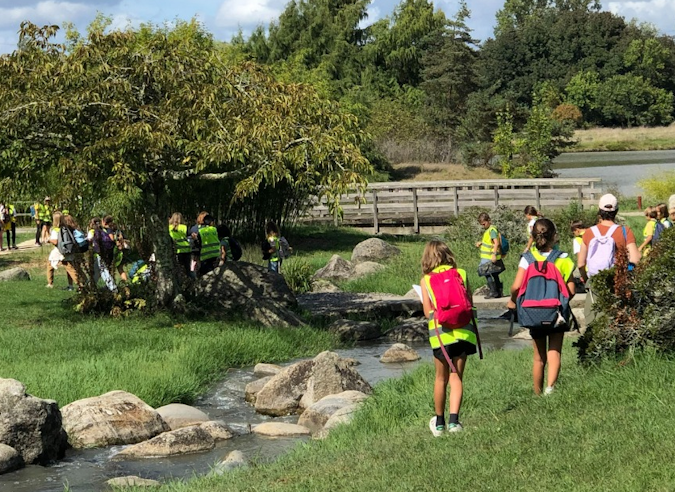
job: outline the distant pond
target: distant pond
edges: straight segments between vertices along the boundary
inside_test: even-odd
[[[553,165],[553,170],[562,178],[590,178],[595,177],[603,179],[602,188],[606,189],[610,187],[616,189],[625,196],[632,196],[643,195],[644,191],[636,184],[640,180],[653,177],[664,171],[675,171],[675,150],[662,151],[610,152],[597,152],[565,153],[556,158]]]

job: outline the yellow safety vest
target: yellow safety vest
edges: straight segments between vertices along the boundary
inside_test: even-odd
[[[473,326],[470,324],[465,327],[453,329],[444,328],[438,324],[438,330],[440,333],[441,342],[446,346],[457,342],[461,340],[477,345],[477,338]],[[436,323],[433,318],[433,313],[430,313],[428,325],[428,331],[429,341],[432,349],[440,348],[440,343],[436,331]],[[432,291],[430,283],[430,275],[424,275],[424,287],[426,288],[433,306],[436,305],[435,295]],[[453,267],[446,265],[441,265],[433,270],[432,273],[441,273]],[[465,269],[457,269],[465,284],[467,285]]]
[[[177,254],[190,253],[191,249],[189,242],[187,238],[187,226],[182,224],[177,226],[176,230],[173,229],[173,226],[169,225],[169,232],[175,244]]]
[[[210,259],[219,257],[220,253],[220,243],[216,228],[212,226],[205,226],[199,229],[199,235],[201,239],[200,261],[204,261]]]
[[[483,259],[491,260],[493,252],[493,243],[490,234],[493,231],[498,233],[498,232],[495,226],[491,225],[484,233],[482,237],[482,241],[480,249],[480,258]],[[496,256],[496,260],[502,259],[498,249]]]
[[[269,260],[269,261],[273,262],[277,262],[279,261],[279,257],[280,241],[279,237],[274,237],[270,236],[269,238],[268,236],[268,241],[270,244],[272,248],[273,246],[276,250],[272,255]]]
[[[9,214],[11,217],[11,222],[16,222],[15,211],[15,206],[12,204],[8,205],[7,206]]]
[[[43,205],[39,205],[39,207],[37,211],[37,215],[39,220],[47,222],[51,222],[52,220],[52,211],[50,206],[42,204]]]

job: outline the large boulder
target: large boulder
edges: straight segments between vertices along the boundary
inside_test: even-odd
[[[220,267],[199,278],[194,290],[194,297],[201,303],[213,307],[217,306],[225,312],[237,311],[260,324],[270,327],[289,326],[300,326],[304,324],[301,318],[291,311],[297,304],[296,298],[284,279],[281,275],[269,271],[262,266],[244,262],[226,262]]]
[[[423,342],[427,340],[429,335],[428,326],[428,321],[423,318],[411,318],[407,320],[387,331],[384,335],[387,339],[396,342]]]
[[[310,430],[303,426],[296,424],[280,422],[266,422],[261,424],[260,424],[253,428],[253,433],[256,434],[269,437],[288,437],[295,436],[310,435]]]
[[[367,321],[358,321],[346,319],[339,319],[327,326],[329,331],[338,335],[341,341],[345,342],[352,341],[360,341],[373,340],[382,336],[379,326],[376,323]]]
[[[210,419],[208,415],[200,410],[188,405],[174,403],[157,408],[156,410],[172,431],[180,428],[194,425],[209,421]]]
[[[341,409],[361,402],[368,398],[368,395],[357,391],[346,391],[341,393],[333,395],[328,395],[312,405],[303,412],[298,420],[298,424],[308,428],[314,433],[319,432],[334,413]]]
[[[397,255],[401,254],[401,250],[397,247],[393,246],[378,238],[370,238],[356,245],[353,250],[351,260],[353,263],[357,263],[369,261],[373,261],[375,262],[385,260]]]
[[[247,384],[245,388],[245,401],[250,403],[255,404],[256,399],[258,394],[273,376],[269,376],[259,379]]]
[[[301,412],[322,398],[328,395],[341,393],[348,390],[354,390],[369,394],[373,391],[370,386],[351,365],[332,352],[323,352],[312,359],[299,362],[286,368],[267,382],[261,391],[257,394],[255,408],[257,412],[269,415],[278,416]]]
[[[354,278],[358,278],[373,274],[382,271],[387,268],[383,265],[375,262],[369,261],[364,262],[356,263],[354,269]]]
[[[398,363],[411,362],[419,360],[422,357],[413,349],[405,344],[397,343],[389,348],[380,358],[380,362],[385,363]]]
[[[67,437],[62,428],[62,416],[56,402],[51,400],[43,400],[27,394],[25,386],[21,383],[13,379],[0,379],[0,443],[15,449],[26,464],[47,464],[63,457],[67,446]]]
[[[68,435],[68,440],[74,448],[87,448],[100,447],[112,445],[133,444],[147,440],[170,429],[158,412],[134,395],[123,391],[113,391],[103,395],[79,400],[62,408],[63,426]]]
[[[326,422],[321,430],[313,434],[313,439],[323,439],[327,437],[332,429],[340,425],[347,424],[351,422],[355,413],[363,403],[355,403],[341,408],[332,414]]]
[[[352,278],[355,272],[354,265],[350,262],[335,254],[331,258],[325,267],[318,270],[314,275],[314,279],[335,280],[347,280]]]
[[[216,443],[233,438],[235,434],[224,422],[220,421],[210,421],[199,424],[200,428],[210,434]]]
[[[115,456],[115,459],[142,458],[164,457],[196,453],[208,451],[214,448],[216,442],[208,431],[204,429],[199,425],[195,425],[163,433],[146,441],[127,447]]]
[[[319,278],[313,278],[312,281],[312,287],[311,292],[316,293],[341,292],[341,289],[334,284],[328,280]]]
[[[17,281],[31,280],[31,277],[28,271],[23,268],[19,267],[15,267],[0,271],[0,281]]]
[[[0,444],[0,474],[6,473],[12,471],[22,468],[24,465],[23,459],[17,450],[5,444]]]

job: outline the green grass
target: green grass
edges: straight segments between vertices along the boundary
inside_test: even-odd
[[[647,354],[625,365],[610,363],[590,369],[579,366],[574,359],[574,350],[566,343],[561,377],[556,393],[547,397],[535,397],[531,389],[530,373],[532,350],[490,352],[484,361],[470,359],[465,378],[465,397],[462,414],[465,432],[433,439],[426,425],[433,412],[432,401],[433,367],[428,364],[402,378],[381,383],[350,426],[339,427],[326,440],[307,443],[270,464],[264,464],[218,477],[199,478],[186,483],[176,482],[159,489],[172,492],[261,491],[431,491],[444,490],[453,485],[467,490],[520,491],[612,491],[671,490],[675,489],[674,449],[670,444],[675,437],[675,381],[672,377],[672,361]]]
[[[0,257],[0,268],[22,265],[27,266],[33,277],[31,281],[0,282],[0,303],[6,313],[0,333],[0,376],[6,378],[14,378],[26,384],[28,392],[40,397],[54,399],[62,406],[72,401],[117,389],[129,391],[153,406],[174,402],[190,402],[211,384],[223,376],[228,368],[250,365],[259,362],[279,362],[302,356],[312,356],[338,344],[332,335],[312,328],[294,329],[276,329],[262,328],[249,322],[181,321],[164,314],[115,319],[104,316],[96,317],[76,314],[65,301],[72,294],[59,289],[66,286],[65,275],[60,268],[56,273],[55,289],[45,289],[47,251],[38,250],[30,253],[17,252]]]

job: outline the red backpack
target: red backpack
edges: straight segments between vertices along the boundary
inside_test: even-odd
[[[446,328],[461,328],[467,326],[472,322],[473,314],[470,298],[463,280],[456,268],[451,268],[443,272],[431,274],[429,280],[432,296],[435,302],[435,311],[434,316],[437,323]]]

